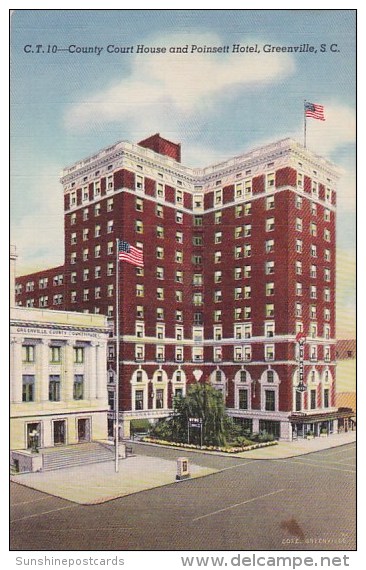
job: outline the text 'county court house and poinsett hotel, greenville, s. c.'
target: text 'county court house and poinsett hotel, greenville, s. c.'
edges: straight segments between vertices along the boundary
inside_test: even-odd
[[[17,306],[55,309],[107,316],[110,329],[105,365],[110,408],[108,413],[109,435],[113,435],[116,357],[116,239],[122,239],[132,246],[144,250],[144,267],[120,262],[119,290],[120,372],[119,388],[120,436],[129,436],[131,420],[144,419],[153,421],[171,414],[174,395],[185,394],[190,383],[206,381],[221,391],[229,414],[253,432],[264,430],[283,440],[306,436],[306,431],[335,433],[344,419],[335,402],[336,361],[335,316],[335,287],[336,187],[339,171],[334,165],[290,139],[285,139],[208,167],[192,169],[181,164],[181,146],[156,134],[136,144],[119,142],[63,170],[65,265],[16,278],[16,302]],[[295,339],[300,331],[305,335],[303,370],[305,389],[299,392],[299,344]],[[34,358],[38,358],[39,345],[31,349],[32,341],[23,331],[23,342]],[[64,344],[56,341],[62,359],[68,355]]]

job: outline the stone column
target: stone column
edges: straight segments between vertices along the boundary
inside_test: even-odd
[[[11,339],[11,371],[10,394],[10,401],[13,403],[18,403],[22,402],[22,344],[23,338],[13,337]]]
[[[36,400],[38,401],[45,402],[49,400],[49,342],[43,338],[37,346],[36,351],[39,347],[40,358],[37,364],[38,374],[36,380]],[[39,382],[39,386],[37,386],[37,381]]]
[[[96,349],[97,343],[91,342],[89,347],[87,347],[87,368],[86,366],[87,374],[87,381],[89,388],[89,399],[91,400],[96,399],[97,395],[97,372],[96,353]]]
[[[96,394],[98,399],[106,399],[107,395],[107,391],[106,386],[107,382],[106,377],[106,366],[107,362],[106,347],[106,343],[99,343],[96,347]]]
[[[65,371],[64,378],[61,379],[61,400],[67,402],[71,402],[73,399],[74,372],[74,345],[72,340],[68,340],[65,345]]]

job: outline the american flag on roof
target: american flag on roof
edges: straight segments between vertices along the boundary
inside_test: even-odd
[[[324,121],[325,120],[324,111],[324,107],[321,105],[305,101],[304,106],[305,112],[305,116]]]
[[[137,248],[122,240],[118,241],[118,260],[127,262],[132,264],[136,266],[144,266],[143,253],[142,249]]]

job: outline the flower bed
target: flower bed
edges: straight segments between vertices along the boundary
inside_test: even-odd
[[[201,446],[193,444],[184,443],[180,443],[157,439],[150,437],[144,437],[141,441],[148,443],[152,443],[154,444],[180,448],[185,449],[194,449],[206,451],[222,452],[230,454],[231,453],[238,453],[252,450],[265,447],[276,445],[279,443],[275,441],[261,443],[253,443],[252,445],[244,446],[227,446],[223,447],[219,446]]]

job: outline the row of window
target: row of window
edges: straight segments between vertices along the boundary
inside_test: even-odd
[[[37,344],[22,344],[22,358],[23,362],[30,363],[34,363],[36,358]],[[60,364],[62,360],[63,346],[55,346],[51,345],[49,348],[49,362],[53,364]],[[73,359],[75,364],[84,364],[85,349],[84,347],[73,347]]]
[[[35,375],[26,374],[22,376],[22,402],[34,402],[36,398],[36,379]],[[49,401],[61,401],[61,376],[57,374],[53,374],[49,376]],[[84,376],[81,374],[74,374],[73,393],[73,400],[80,400],[84,399]]]
[[[81,190],[81,199],[83,203],[87,202],[94,199],[101,197],[101,180],[97,180],[92,183],[93,187],[92,188],[91,196],[90,197],[89,185],[83,186]],[[106,189],[107,193],[114,191],[114,185],[113,174],[107,176],[106,181]],[[73,189],[70,193],[70,206],[76,206],[77,202],[77,191]],[[112,203],[113,205],[113,199],[111,199]]]
[[[97,224],[94,228],[94,237],[101,237],[102,233],[102,228],[101,224]],[[114,221],[110,219],[107,223],[106,229],[107,233],[112,233],[114,229]],[[87,241],[89,238],[90,232],[89,228],[84,228],[82,231],[82,237],[83,241]],[[73,245],[77,244],[77,232],[72,232],[70,237],[70,241],[71,245]]]

